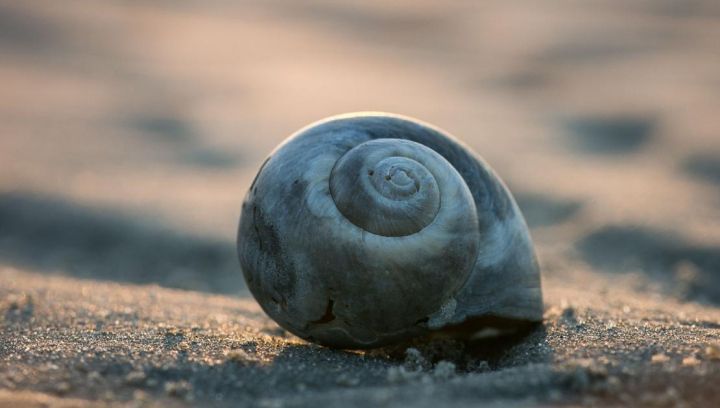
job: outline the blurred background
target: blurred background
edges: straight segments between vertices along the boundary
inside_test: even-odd
[[[548,285],[581,284],[592,276],[633,285],[638,290],[708,304],[720,304],[720,4],[717,0],[456,1],[218,0],[106,0],[22,1],[0,0],[0,265],[86,278],[143,283],[210,292],[247,295],[233,248],[242,198],[263,159],[278,143],[304,125],[333,114],[363,110],[386,111],[413,116],[448,130],[483,156],[509,185],[530,223]]]

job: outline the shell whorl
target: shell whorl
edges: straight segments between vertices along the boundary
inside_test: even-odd
[[[355,225],[377,235],[397,237],[416,233],[432,223],[441,207],[441,193],[435,174],[448,171],[440,168],[431,161],[444,161],[440,156],[423,146],[413,142],[396,139],[381,139],[360,144],[343,155],[333,168],[330,178],[330,191],[339,211]]]

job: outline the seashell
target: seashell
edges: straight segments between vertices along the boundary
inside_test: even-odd
[[[410,118],[382,113],[357,113],[328,118],[302,129],[279,145],[263,163],[244,200],[237,241],[240,262],[248,287],[265,312],[282,327],[308,341],[339,348],[372,348],[436,332],[467,336],[489,328],[516,329],[542,320],[543,310],[539,269],[527,225],[508,189],[483,160],[443,130]]]

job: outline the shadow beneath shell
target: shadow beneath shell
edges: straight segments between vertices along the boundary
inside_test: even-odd
[[[457,371],[461,373],[484,372],[533,363],[543,363],[551,361],[553,353],[547,342],[547,331],[542,323],[529,323],[520,329],[509,333],[502,333],[493,328],[480,329],[470,341],[448,335],[432,335],[415,339],[395,345],[367,351],[367,355],[380,356],[396,363],[402,363],[407,370],[431,370],[442,362],[452,363]]]

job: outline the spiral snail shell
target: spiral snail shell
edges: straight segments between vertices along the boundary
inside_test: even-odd
[[[542,319],[542,300],[539,270],[527,226],[509,191],[484,161],[442,130],[410,118],[382,113],[360,113],[332,117],[308,126],[290,137],[269,155],[252,184],[243,203],[237,241],[240,262],[248,287],[265,312],[284,328],[307,340],[338,348],[371,348],[438,331],[472,333],[488,326],[519,327]]]

